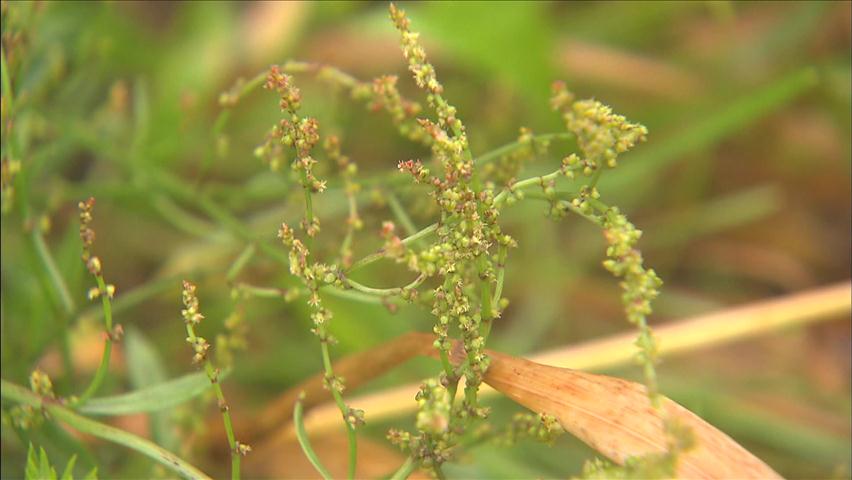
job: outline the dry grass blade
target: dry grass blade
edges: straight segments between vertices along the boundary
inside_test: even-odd
[[[565,429],[610,459],[622,465],[628,457],[666,451],[666,435],[664,430],[662,413],[651,406],[644,386],[621,379],[538,364],[528,360],[490,351],[491,364],[484,378],[485,382],[518,403],[536,412],[551,414],[557,418]],[[676,403],[668,399],[663,399],[662,408],[666,415],[679,420],[685,426],[690,427],[696,438],[696,447],[680,455],[677,467],[678,478],[781,478],[773,470],[726,435]]]

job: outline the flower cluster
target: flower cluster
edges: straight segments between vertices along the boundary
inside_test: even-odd
[[[197,285],[185,280],[182,283],[182,300],[184,307],[181,312],[186,328],[187,336],[186,341],[193,347],[193,364],[203,367],[216,395],[218,402],[218,407],[223,417],[223,421],[231,452],[232,466],[232,474],[233,478],[239,478],[239,457],[244,456],[252,450],[250,446],[236,440],[230,414],[230,408],[225,398],[220,382],[220,370],[213,365],[208,357],[208,352],[210,345],[205,339],[196,333],[196,328],[205,317],[201,312],[197,295]]]
[[[516,413],[504,433],[495,437],[496,443],[508,446],[514,445],[519,439],[529,438],[550,445],[554,443],[556,439],[564,433],[564,429],[554,416],[547,414],[536,414],[529,412]]]
[[[387,437],[392,443],[411,455],[424,468],[440,469],[441,465],[452,457],[452,446],[455,440],[451,426],[452,418],[451,414],[452,402],[447,389],[434,379],[429,379],[422,384],[416,398],[419,408],[416,421],[416,425],[419,433],[415,435],[395,429],[390,430]]]
[[[477,392],[489,362],[484,348],[491,321],[498,316],[501,302],[494,299],[498,256],[492,250],[515,242],[503,234],[497,222],[498,212],[492,187],[484,188],[475,168],[464,127],[454,107],[442,97],[443,89],[418,40],[419,34],[410,30],[410,22],[403,11],[391,4],[390,15],[401,35],[402,50],[417,85],[427,93],[428,104],[437,116],[437,121],[421,118],[417,120],[422,130],[430,137],[433,157],[442,166],[443,176],[432,176],[418,159],[398,163],[400,170],[411,175],[416,183],[427,184],[440,216],[436,230],[437,241],[419,251],[403,247],[390,229],[386,229],[385,252],[422,276],[438,276],[441,281],[435,290],[432,313],[437,320],[433,329],[437,337],[435,345],[441,354],[444,370],[438,382],[448,398],[448,424],[457,418],[456,428],[446,432],[428,429],[430,421],[417,422],[421,434],[405,436],[397,431],[391,436],[405,446],[401,438],[417,443],[417,448],[409,448],[423,464],[440,465],[444,456],[449,454],[457,434],[464,430],[468,420],[487,416],[488,410],[479,405]],[[452,343],[449,338],[451,329],[457,329],[462,339],[463,361],[457,366],[448,362]],[[463,376],[465,380],[464,398],[460,406],[453,403],[458,381]],[[417,418],[434,419],[432,404],[421,402],[421,413]],[[421,392],[420,399],[437,398]]]
[[[384,75],[373,80],[371,100],[368,107],[373,111],[385,110],[390,116],[392,121],[402,136],[416,142],[429,145],[432,139],[418,127],[414,120],[423,108],[416,102],[405,99],[401,96],[396,86],[399,77],[392,75]]]
[[[39,396],[50,398],[56,398],[53,388],[52,382],[48,375],[39,369],[35,369],[30,375],[29,381],[31,390]]]
[[[636,344],[640,349],[639,361],[644,366],[646,382],[650,397],[656,402],[657,388],[654,368],[657,358],[657,349],[656,342],[647,324],[646,318],[651,312],[650,302],[658,296],[662,282],[653,269],[646,269],[643,265],[643,259],[641,253],[635,246],[641,235],[641,231],[635,228],[616,207],[611,207],[603,215],[604,236],[608,245],[606,253],[608,258],[603,262],[604,267],[618,278],[622,278],[621,286],[624,292],[622,298],[628,321],[639,328],[639,337]]]
[[[564,82],[554,82],[553,87],[553,95],[551,104],[554,109],[561,111],[567,129],[575,134],[580,148],[584,156],[584,173],[589,176],[603,166],[615,168],[618,155],[632,149],[637,143],[645,141],[648,132],[644,126],[628,122],[625,117],[613,113],[611,108],[595,100],[586,100],[574,101],[574,95],[567,91]]]
[[[210,345],[205,338],[199,336],[194,333],[194,328],[199,325],[204,318],[199,309],[199,302],[196,293],[196,286],[189,281],[183,281],[182,288],[182,299],[184,307],[181,312],[189,334],[186,340],[193,349],[193,364],[198,365],[206,361],[208,352]]]
[[[90,227],[93,220],[92,212],[94,207],[95,201],[94,197],[90,197],[86,201],[82,201],[78,203],[80,225],[79,230],[79,235],[83,245],[81,258],[84,263],[91,274],[97,276],[101,276],[101,263],[98,257],[92,255],[92,249],[96,236],[95,231]]]
[[[295,157],[291,164],[293,170],[298,174],[306,195],[323,192],[326,188],[326,181],[317,179],[312,170],[317,161],[310,155],[312,150],[320,140],[318,120],[311,117],[299,117],[298,112],[301,107],[301,93],[294,83],[291,75],[283,73],[278,65],[273,65],[268,72],[264,87],[277,92],[280,98],[279,105],[282,111],[290,115],[271,128],[267,136],[266,142],[255,150],[255,155],[265,160],[273,170],[278,169],[284,158],[284,149],[294,150]],[[302,223],[302,227],[310,237],[316,236],[320,229],[319,221],[308,208],[306,217]]]

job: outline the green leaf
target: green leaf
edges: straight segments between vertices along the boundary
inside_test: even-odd
[[[211,386],[210,381],[206,374],[202,372],[198,372],[129,393],[120,395],[92,399],[80,408],[80,412],[95,415],[120,415],[143,412],[155,412],[175,406],[199,395]],[[220,375],[220,379],[224,379],[229,372],[225,371]]]
[[[302,399],[296,402],[294,409],[293,420],[296,430],[297,439],[305,455],[317,471],[325,480],[329,480],[333,478],[332,476],[324,466],[316,454],[311,445],[302,419],[303,411]]]
[[[125,334],[124,342],[128,368],[128,374],[131,386],[136,390],[152,387],[167,381],[167,373],[161,356],[150,340],[138,328],[128,327]],[[179,440],[173,430],[172,412],[164,411],[150,414],[150,422],[152,438],[155,442],[170,450],[177,450]]]
[[[196,479],[209,479],[209,476],[173,453],[145,439],[120,429],[102,423],[83,416],[56,402],[46,402],[29,390],[19,385],[0,379],[0,396],[18,403],[44,409],[55,420],[63,423],[80,432],[122,445],[140,453],[156,461],[185,478]],[[35,454],[31,453],[28,457],[27,471],[32,470],[37,474],[39,469],[35,464]],[[90,472],[86,478],[91,478],[96,473]]]
[[[40,447],[37,455],[35,449],[31,443],[28,450],[27,463],[25,474],[25,480],[46,480],[44,479],[56,480],[57,476],[56,472],[50,464],[45,451],[43,447]]]
[[[72,455],[67,464],[60,479],[61,480],[73,480],[73,469],[77,459],[76,455]]]

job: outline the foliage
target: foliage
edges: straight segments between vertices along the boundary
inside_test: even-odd
[[[713,407],[797,392],[797,403],[847,421],[848,394],[796,387],[748,368],[762,383],[739,379],[747,369],[723,370],[688,360],[658,367],[662,350],[650,328],[652,301],[657,317],[670,318],[848,277],[848,267],[820,242],[848,245],[844,222],[826,222],[845,206],[848,145],[845,86],[849,61],[836,53],[843,30],[810,41],[838,8],[824,4],[778,7],[654,5],[595,6],[414,4],[390,8],[390,15],[374,4],[187,4],[164,6],[3,2],[2,74],[3,346],[3,475],[57,477],[46,458],[69,462],[63,477],[97,468],[108,476],[184,476],[225,475],[229,457],[231,476],[285,476],[268,453],[287,435],[323,477],[365,476],[378,441],[395,443],[393,478],[404,478],[420,467],[439,477],[562,476],[574,473],[590,478],[672,476],[681,454],[694,448],[692,432],[664,414],[665,449],[611,466],[559,434],[567,422],[547,410],[519,413],[517,405],[484,396],[493,351],[521,354],[619,331],[612,274],[620,282],[623,313],[638,331],[637,352],[649,404],[658,409],[672,391],[786,475],[822,476],[846,464],[847,437],[776,408],[766,418]],[[390,425],[375,419],[355,389],[391,387],[411,380],[421,384],[404,409],[417,412]],[[751,17],[784,19],[743,48],[698,52],[702,34]],[[330,461],[313,430],[329,399],[348,444],[345,463]],[[382,342],[415,331],[430,331],[432,344],[384,356]],[[61,424],[144,454],[117,462],[112,448],[89,452],[90,441],[67,434]],[[686,27],[685,57],[664,45],[676,31],[655,23],[661,15]],[[438,360],[421,359],[372,381],[403,359],[426,354]],[[792,361],[801,382],[816,383],[803,361]],[[804,446],[785,442],[777,432],[803,432]],[[820,349],[778,348],[788,360]],[[399,43],[410,76],[389,53]],[[553,83],[548,106],[546,82],[563,74],[570,81]],[[334,66],[280,57],[327,58]],[[301,380],[321,370],[316,389]],[[821,233],[794,240],[810,224]],[[125,423],[133,413],[144,413],[142,425]],[[619,65],[625,72],[614,76],[600,65]]]

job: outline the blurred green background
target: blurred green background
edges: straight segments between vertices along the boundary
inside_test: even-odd
[[[423,102],[409,77],[384,3],[311,2],[3,2],[3,47],[15,108],[4,86],[4,154],[22,162],[12,210],[2,218],[2,378],[22,384],[36,365],[51,373],[61,395],[80,391],[100,356],[99,318],[84,297],[92,282],[80,261],[76,202],[94,194],[96,245],[107,279],[118,287],[116,319],[128,332],[103,395],[192,371],[180,317],[180,278],[196,279],[207,320],[202,329],[211,339],[234,308],[225,271],[247,244],[216,211],[198,203],[200,194],[248,226],[247,236],[271,242],[281,221],[298,219],[301,193],[283,175],[272,173],[251,154],[280,115],[274,94],[258,90],[239,102],[220,136],[214,132],[220,92],[287,58],[328,63],[365,80],[387,73],[399,74],[401,91]],[[850,2],[435,2],[404,5],[467,129],[474,156],[515,140],[522,125],[538,133],[563,131],[560,117],[548,109],[549,82],[561,78],[581,97],[594,97],[650,130],[649,141],[623,157],[617,170],[606,172],[599,187],[605,200],[622,208],[645,233],[641,244],[646,260],[666,282],[652,321],[657,323],[850,279],[850,179],[852,84]],[[726,432],[790,478],[850,478],[850,318],[832,322],[666,359],[660,373],[663,391]],[[505,295],[512,303],[495,328],[490,348],[524,355],[628,330],[621,312],[618,284],[600,266],[604,248],[600,232],[576,217],[557,222],[544,217],[544,204],[529,201],[506,210],[500,221],[520,245],[509,257]],[[240,303],[248,323],[248,350],[239,354],[225,389],[235,413],[253,411],[322,367],[303,302],[252,298]],[[319,119],[323,132],[340,134],[344,151],[359,165],[361,179],[393,170],[399,160],[428,157],[428,151],[397,136],[386,115],[375,114],[308,76],[300,76],[305,111]],[[509,449],[485,445],[466,452],[446,473],[457,478],[534,478],[573,476],[593,452],[567,437],[551,448],[526,442]],[[432,319],[424,308],[404,307],[394,314],[384,307],[328,298],[335,315],[332,330],[341,342],[334,355],[364,350],[411,330],[429,331]],[[116,447],[77,438],[48,423],[30,434],[60,466],[77,451],[79,472],[96,463],[105,477],[143,478],[160,473],[145,459]],[[203,435],[181,437],[141,418],[127,418],[118,424],[178,450],[219,476],[228,466],[207,454]],[[319,196],[316,208],[324,223],[320,247],[330,258],[343,238],[344,199],[339,188]],[[356,259],[380,247],[379,225],[394,214],[366,188],[359,205],[366,224],[354,243]],[[259,253],[238,279],[256,286],[295,285],[281,266]],[[3,403],[2,477],[20,477],[27,448],[7,425]],[[370,384],[364,391],[415,381],[438,372],[434,361],[417,360]],[[395,192],[420,228],[432,222],[424,190],[402,187]],[[361,276],[372,285],[394,286],[408,278],[397,266],[379,263]],[[53,286],[39,249],[49,250],[69,288],[72,309]],[[555,143],[548,157],[529,164],[524,177],[552,171],[571,146]],[[69,326],[75,379],[61,368],[63,325]],[[494,419],[508,419],[519,407],[494,400]],[[368,428],[367,435],[381,441],[387,426],[411,424],[401,420]],[[267,475],[284,476],[287,465],[265,465]],[[31,232],[35,224],[47,227],[42,246]],[[638,379],[635,368],[607,372]]]

